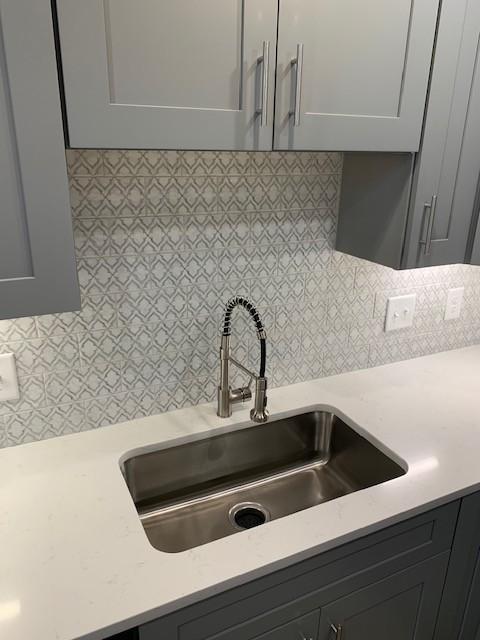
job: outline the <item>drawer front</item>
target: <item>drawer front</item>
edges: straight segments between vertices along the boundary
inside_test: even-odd
[[[215,640],[253,640],[316,640],[318,632],[319,620],[319,612],[318,610],[279,626],[276,626],[267,632],[260,635],[255,635],[254,623],[247,623],[218,636],[215,636]],[[273,614],[271,623],[273,626],[275,617]]]
[[[246,623],[253,625],[251,635],[238,636],[242,640],[260,637],[274,628],[289,624],[293,620],[306,616],[331,601],[401,570],[450,549],[452,542],[459,505],[455,502],[411,519],[314,557],[310,559],[199,603],[164,618],[145,625],[140,630],[140,640],[206,640],[212,638],[236,640],[237,636],[228,634]]]

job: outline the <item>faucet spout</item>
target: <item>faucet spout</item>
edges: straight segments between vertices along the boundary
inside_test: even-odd
[[[218,401],[217,412],[218,417],[229,417],[232,413],[232,405],[238,402],[242,402],[252,397],[251,386],[252,381],[255,380],[255,398],[254,407],[249,414],[253,422],[264,422],[268,419],[267,404],[267,380],[265,376],[266,366],[266,334],[258,312],[252,302],[245,298],[237,296],[229,300],[226,306],[222,334],[220,352],[220,379],[217,397]],[[230,349],[231,323],[232,312],[239,305],[247,310],[255,324],[257,334],[260,344],[260,365],[258,376],[231,356]],[[229,367],[231,363],[251,377],[248,386],[237,389],[231,389],[229,381]]]

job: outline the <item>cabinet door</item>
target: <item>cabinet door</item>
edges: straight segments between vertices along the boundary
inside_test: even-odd
[[[278,149],[303,149],[389,151],[416,151],[419,147],[438,8],[438,0],[290,0],[280,2],[275,131],[274,146]]]
[[[451,250],[453,256],[453,248],[459,247],[458,260],[460,259],[460,252],[467,243],[467,261],[471,259],[472,264],[480,265],[480,227],[478,223],[480,208],[480,16],[477,23],[478,33],[476,56],[476,70],[472,86],[466,123],[462,143],[462,147],[455,186],[452,208],[446,233],[448,241],[439,243],[438,250],[433,243],[434,250],[442,257],[441,250],[445,249],[448,256]]]
[[[431,640],[435,625],[449,554],[445,553],[430,560],[424,562],[337,600],[322,608],[318,640],[348,639],[357,640]]]
[[[436,632],[435,640],[480,640],[480,493],[475,493],[462,501],[454,543]]]
[[[411,214],[410,238],[406,248],[405,267],[426,266],[463,262],[465,258],[480,164],[480,72],[479,63],[480,3],[476,0],[443,0],[442,10],[421,155],[418,159],[416,173],[416,184]]]
[[[57,0],[57,4],[70,141],[72,147],[228,149],[271,149],[273,120],[273,90],[276,46],[277,0],[116,0]]]
[[[0,319],[74,310],[80,307],[75,263],[60,103],[50,0],[0,0],[0,290]]]

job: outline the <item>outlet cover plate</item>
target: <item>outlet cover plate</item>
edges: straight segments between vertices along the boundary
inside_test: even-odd
[[[449,289],[447,296],[444,319],[447,320],[451,320],[460,318],[463,304],[464,292],[464,287],[455,288]]]
[[[0,356],[0,402],[18,400],[20,397],[14,354],[5,354]]]
[[[413,326],[413,321],[416,305],[416,294],[412,294],[388,298],[385,324],[385,331],[388,332]]]

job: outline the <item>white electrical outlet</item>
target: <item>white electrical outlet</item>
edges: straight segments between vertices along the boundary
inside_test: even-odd
[[[4,355],[0,355],[0,402],[14,400],[18,400],[20,396],[14,356],[13,354],[6,354]]]
[[[415,312],[416,302],[416,294],[407,295],[388,298],[385,325],[385,331],[387,332],[404,328],[411,327],[413,324],[413,320]]]
[[[457,319],[460,317],[463,304],[464,291],[464,287],[460,287],[448,290],[444,319],[449,320]]]

